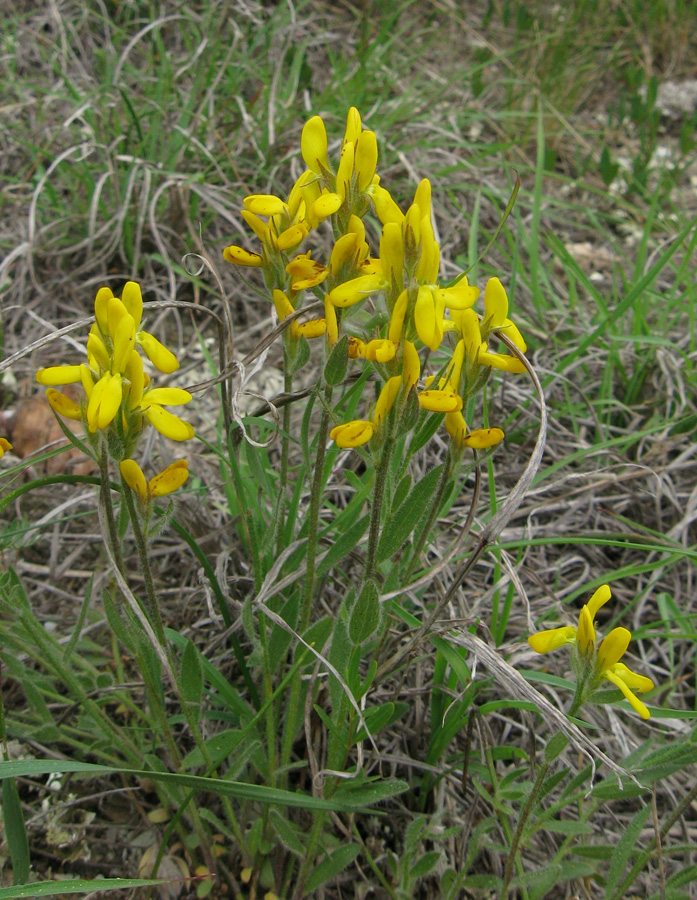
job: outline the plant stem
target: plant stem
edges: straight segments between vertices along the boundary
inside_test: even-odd
[[[371,518],[364,576],[364,584],[375,574],[377,552],[380,534],[380,524],[382,507],[389,466],[391,459],[394,440],[391,433],[385,438],[379,462],[375,472],[375,482],[373,490],[373,498],[371,506]]]
[[[306,632],[310,622],[314,592],[316,552],[317,548],[319,513],[323,489],[323,474],[330,420],[329,410],[332,396],[332,386],[326,385],[324,391],[324,402],[318,431],[314,475],[311,486],[310,503],[308,514],[308,527],[306,561],[306,572],[299,630],[300,635]],[[294,681],[291,689],[283,731],[280,764],[280,769],[285,770],[290,760],[293,741],[297,728],[300,711],[300,698],[303,681],[298,677]]]
[[[291,415],[291,403],[285,403],[283,410],[283,422],[282,426],[283,432],[281,442],[281,458],[278,488],[278,495],[275,519],[275,537],[274,541],[277,555],[283,550],[283,536],[285,521],[285,515],[286,489],[288,481],[289,452]],[[288,373],[288,361],[284,358],[284,391],[286,395],[291,395],[293,387],[293,375]]]
[[[111,499],[111,489],[109,479],[109,470],[106,443],[102,442],[101,454],[99,459],[100,475],[100,497],[105,513],[108,526],[110,540],[115,561],[119,570],[123,575],[124,569],[124,565],[121,545],[116,527],[113,507]]]

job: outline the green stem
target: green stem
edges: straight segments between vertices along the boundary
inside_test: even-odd
[[[291,417],[291,403],[285,403],[283,410],[283,420],[282,427],[283,431],[281,443],[281,457],[278,490],[278,495],[275,519],[275,543],[277,555],[281,553],[283,546],[283,535],[285,523],[285,515],[286,489],[288,481],[289,453]],[[285,359],[284,391],[286,395],[291,395],[293,387],[293,376],[288,373],[288,361]]]
[[[375,575],[377,551],[379,542],[382,506],[394,441],[391,433],[386,436],[378,465],[375,472],[375,485],[374,483],[370,526],[364,576],[364,584]]]
[[[332,393],[332,387],[326,384],[324,392],[324,402],[318,431],[314,475],[311,486],[310,503],[308,514],[308,526],[306,560],[306,570],[299,633],[304,634],[309,626],[311,616],[314,591],[316,556],[318,537],[319,514],[323,489],[323,474],[330,420],[330,409]],[[298,678],[293,682],[288,703],[288,711],[284,723],[281,752],[280,768],[285,771],[289,763],[295,734],[297,730],[302,686],[302,680]]]
[[[323,481],[327,439],[329,430],[330,418],[329,409],[331,405],[332,387],[328,385],[325,388],[324,404],[320,420],[318,432],[314,475],[311,487],[310,504],[308,515],[308,530],[306,558],[307,562],[300,630],[302,635],[307,629],[310,622],[314,592],[316,557],[318,538],[318,531],[319,515],[324,485]]]
[[[508,896],[509,885],[513,874],[513,868],[517,859],[518,851],[524,827],[535,805],[536,800],[548,771],[550,763],[546,760],[540,767],[535,781],[522,809],[515,830],[511,839],[509,851],[504,872],[504,878],[501,893],[502,900]]]
[[[109,534],[110,541],[116,564],[122,575],[124,571],[124,564],[120,541],[118,535],[111,496],[111,491],[106,443],[102,443],[101,453],[99,461],[100,473],[100,498],[105,512]]]

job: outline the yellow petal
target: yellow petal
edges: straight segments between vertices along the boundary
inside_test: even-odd
[[[113,361],[112,370],[119,372],[124,372],[132,351],[135,345],[135,329],[134,320],[127,312],[123,317],[120,318],[113,334]]]
[[[439,289],[443,296],[445,306],[450,309],[461,311],[472,307],[478,298],[480,293],[480,289],[473,286],[469,286],[467,277],[463,276],[456,284],[450,287]]]
[[[359,137],[361,133],[362,125],[360,114],[356,107],[351,107],[348,112],[347,116],[347,120],[343,142],[344,144],[348,142],[354,143]]]
[[[434,296],[433,288],[423,284],[418,290],[414,313],[414,321],[419,339],[432,350],[437,350],[443,340],[443,319],[442,312],[438,315],[438,304]]]
[[[485,290],[485,321],[489,330],[501,327],[504,323],[508,314],[508,300],[506,292],[501,282],[498,278],[494,277],[488,280]]]
[[[276,236],[272,235],[272,239],[277,249],[284,251],[293,248],[302,242],[308,233],[307,227],[303,224],[298,223],[292,225]]]
[[[311,215],[319,221],[323,221],[330,216],[334,214],[339,210],[343,203],[343,198],[337,193],[325,192],[312,204]]]
[[[327,154],[328,144],[326,130],[323,120],[318,116],[313,116],[304,125],[301,137],[301,153],[307,167],[313,172],[320,175],[329,168]]]
[[[336,181],[336,193],[343,198],[345,198],[349,190],[354,169],[355,151],[355,143],[346,143],[342,148]]]
[[[251,267],[259,267],[263,266],[263,258],[257,253],[252,252],[235,245],[232,245],[225,248],[223,252],[223,256],[225,260],[236,265]]]
[[[399,224],[395,222],[387,222],[383,227],[380,243],[380,258],[383,271],[392,284],[402,287],[404,275],[404,246],[402,230]]]
[[[91,432],[105,428],[113,421],[120,406],[122,398],[122,378],[120,373],[112,374],[106,373],[95,385],[88,403],[87,414],[88,425]]]
[[[156,497],[166,495],[176,490],[185,483],[188,477],[188,460],[177,460],[160,473],[150,480],[148,485],[151,496]]]
[[[134,350],[132,352],[127,365],[125,375],[129,381],[128,398],[128,405],[130,409],[134,409],[141,403],[145,384],[145,379],[142,360],[138,352]]]
[[[392,407],[396,399],[402,384],[402,377],[398,375],[389,379],[383,387],[377,401],[373,415],[373,420],[376,426],[380,425],[384,420]]]
[[[423,179],[417,187],[414,198],[414,204],[418,206],[421,212],[421,218],[426,217],[430,219],[431,213],[431,185],[429,179]]]
[[[88,357],[93,357],[100,369],[107,371],[110,369],[111,361],[110,356],[102,339],[101,332],[97,325],[93,325],[88,336],[87,345],[87,349]]]
[[[152,405],[143,411],[145,416],[155,429],[166,437],[176,441],[184,441],[193,438],[194,434],[194,430],[192,426],[178,417],[169,412],[162,407],[157,405]]]
[[[267,194],[255,194],[244,197],[244,208],[257,215],[270,216],[282,214],[286,209],[286,205],[278,196]]]
[[[46,393],[47,400],[54,411],[63,417],[79,421],[83,418],[80,406],[75,402],[64,394],[50,387]]]
[[[611,670],[607,670],[603,672],[603,678],[608,680],[621,690],[624,696],[636,712],[640,715],[642,719],[647,720],[651,717],[648,708],[632,692],[629,687],[621,677]]]
[[[444,422],[446,429],[453,440],[458,446],[463,446],[463,442],[468,433],[468,426],[460,411],[447,413]]]
[[[305,336],[308,340],[322,336],[326,333],[327,327],[325,319],[320,319],[315,319],[299,324],[295,322],[293,324],[297,326],[294,330],[295,336]]]
[[[515,324],[510,319],[506,319],[500,329],[502,333],[514,343],[514,345],[524,353],[527,352],[527,345],[521,333]]]
[[[381,223],[384,225],[391,222],[401,225],[405,219],[404,215],[399,207],[386,189],[376,185],[371,188],[369,192],[377,215]]]
[[[122,302],[134,321],[135,328],[138,329],[142,318],[143,306],[142,294],[140,286],[136,281],[130,281],[124,286],[121,297]]]
[[[440,249],[435,237],[430,217],[423,217],[420,224],[421,246],[421,252],[415,275],[417,281],[432,284],[437,281],[440,264]],[[444,293],[439,291],[438,295],[444,306]]]
[[[601,643],[598,649],[596,664],[597,668],[602,672],[612,668],[621,658],[626,651],[631,639],[631,633],[625,628],[619,627],[613,629]]]
[[[355,160],[355,167],[357,175],[357,184],[359,192],[364,192],[371,183],[377,166],[378,152],[377,139],[374,132],[367,130],[361,133],[358,138],[356,143]]]
[[[388,332],[388,336],[391,341],[397,343],[401,340],[404,326],[404,322],[408,306],[408,293],[405,289],[399,295],[392,311]]]
[[[164,387],[160,388],[155,388],[146,392],[143,397],[142,406],[153,404],[169,406],[172,405],[182,405],[188,403],[192,400],[192,395],[187,391],[181,388]]]
[[[464,341],[460,340],[457,344],[446,373],[448,381],[453,391],[458,392],[460,388],[461,373],[465,355],[465,348]]]
[[[331,271],[335,278],[339,277],[342,267],[354,261],[360,244],[359,236],[352,231],[338,238],[333,247],[330,256],[330,265]]]
[[[126,459],[121,461],[119,466],[121,474],[124,480],[129,487],[140,496],[143,501],[147,501],[148,495],[146,479],[140,467],[136,461],[132,459]]]
[[[0,460],[4,456],[5,452],[6,452],[12,449],[12,445],[5,437],[0,437]]]
[[[95,313],[96,323],[103,336],[108,335],[108,306],[109,302],[114,296],[109,287],[102,287],[97,292],[95,300]]]
[[[498,428],[488,428],[486,429],[477,429],[466,435],[462,440],[462,444],[473,449],[485,449],[500,443],[504,437],[504,432]]]
[[[585,656],[595,648],[595,632],[593,622],[588,606],[584,605],[581,610],[579,620],[577,635],[577,641],[580,653]]]
[[[35,376],[37,382],[45,386],[50,386],[63,385],[77,383],[81,381],[81,365],[75,365],[73,366],[58,366],[38,369]]]
[[[541,654],[546,654],[568,643],[575,643],[577,630],[572,626],[565,626],[558,628],[539,632],[528,637],[528,642],[534,651]]]
[[[526,371],[525,365],[517,358],[506,354],[491,353],[481,349],[476,359],[480,365],[482,365],[516,374],[522,373]]]
[[[284,321],[286,317],[293,314],[295,310],[287,296],[283,291],[277,289],[273,291],[272,297],[275,308],[280,322]]]
[[[333,427],[330,433],[330,437],[339,447],[346,448],[351,448],[363,445],[369,441],[373,437],[375,429],[372,422],[363,420],[356,420]]]
[[[325,295],[324,301],[325,313],[326,331],[329,341],[332,345],[336,344],[339,336],[338,331],[338,323],[335,306],[330,301],[328,295]]]
[[[629,669],[625,664],[618,661],[610,670],[627,684],[630,689],[644,693],[652,690],[655,686],[653,680],[647,677],[636,673]]]
[[[259,239],[263,242],[268,237],[269,231],[269,226],[257,215],[246,210],[242,210],[241,215],[244,220]]]
[[[420,361],[418,353],[414,344],[409,341],[404,341],[402,349],[402,358],[403,362],[402,379],[405,386],[410,387],[417,384],[420,376]]]
[[[588,608],[591,618],[594,622],[600,608],[611,599],[611,590],[608,584],[604,584],[596,590],[586,604]]]
[[[397,349],[397,344],[391,340],[387,339],[375,339],[368,342],[365,346],[361,355],[366,359],[383,363],[391,361],[395,357]]]
[[[385,278],[381,275],[363,275],[342,284],[333,289],[329,295],[331,302],[336,306],[344,308],[352,305],[360,301],[373,292],[385,289],[387,285]]]
[[[449,390],[426,390],[421,392],[418,396],[419,403],[422,408],[430,411],[442,413],[451,413],[460,411],[462,408],[462,398],[453,391]]]
[[[156,338],[148,332],[141,331],[136,334],[137,343],[140,345],[148,358],[159,371],[165,374],[170,374],[178,370],[180,365],[175,355]]]

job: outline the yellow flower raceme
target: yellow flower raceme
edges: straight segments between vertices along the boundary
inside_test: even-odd
[[[0,437],[0,460],[4,455],[6,451],[12,450],[12,445],[5,437]]]
[[[126,459],[120,462],[120,470],[126,484],[145,502],[152,498],[164,496],[173,492],[183,485],[189,476],[187,460],[177,460],[147,482],[145,476],[137,462],[132,459]]]

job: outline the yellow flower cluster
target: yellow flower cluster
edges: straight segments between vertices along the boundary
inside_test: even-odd
[[[224,250],[224,259],[237,265],[261,267],[279,318],[282,322],[303,307],[302,292],[309,291],[324,301],[324,317],[300,323],[295,316],[284,334],[288,350],[301,339],[325,336],[331,348],[345,331],[350,337],[349,356],[373,362],[384,383],[371,417],[337,425],[330,435],[340,447],[355,447],[370,441],[386,420],[393,406],[405,411],[410,391],[416,391],[421,409],[445,414],[445,426],[456,447],[486,448],[499,442],[504,434],[498,427],[470,432],[461,411],[468,399],[483,386],[493,368],[515,373],[525,369],[517,357],[489,351],[488,341],[494,333],[503,333],[524,353],[525,340],[508,316],[508,297],[499,278],[489,279],[484,294],[484,314],[482,318],[472,309],[481,291],[462,276],[450,285],[439,285],[440,251],[432,225],[431,186],[426,178],[418,185],[412,204],[404,214],[376,175],[378,153],[375,133],[363,128],[358,110],[350,109],[337,165],[330,163],[325,123],[316,115],[304,125],[300,149],[307,168],[293,185],[287,200],[263,193],[245,197],[242,216],[261,243],[260,253],[231,245]],[[448,331],[454,334],[451,356],[443,377],[428,376],[421,387],[419,349],[439,350]],[[293,254],[310,232],[326,219],[331,219],[334,242],[327,265],[312,258],[312,250]],[[379,315],[375,333],[352,334],[351,308],[373,295]],[[378,257],[371,257],[362,217],[372,208],[382,226]]]
[[[140,285],[131,281],[125,285],[121,298],[115,297],[109,288],[103,287],[98,291],[95,301],[95,322],[90,331],[87,343],[87,363],[43,368],[36,372],[36,381],[49,388],[47,398],[55,412],[66,418],[85,421],[89,433],[93,434],[113,426],[125,445],[141,431],[144,417],[160,433],[176,441],[189,440],[194,434],[193,427],[164,408],[189,403],[193,397],[186,390],[175,388],[149,388],[149,377],[144,371],[142,358],[135,348],[139,346],[157,369],[167,374],[177,371],[179,363],[175,356],[152,335],[140,329],[143,307]],[[84,387],[86,403],[78,404],[65,394],[55,390],[55,386],[80,383]]]
[[[601,585],[582,608],[577,627],[565,626],[536,633],[527,639],[534,652],[546,654],[566,644],[575,645],[578,676],[586,680],[588,696],[596,689],[602,680],[608,680],[619,689],[637,713],[644,719],[651,717],[649,711],[633,691],[646,692],[655,688],[652,679],[633,672],[619,660],[624,656],[631,639],[631,633],[624,627],[614,628],[596,649],[596,638],[594,621],[598,611],[612,597],[609,585]]]

